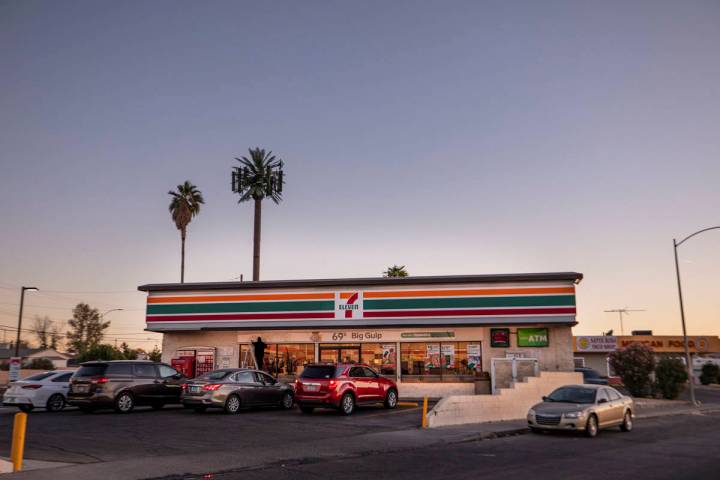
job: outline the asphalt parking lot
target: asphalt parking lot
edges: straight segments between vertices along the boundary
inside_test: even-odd
[[[419,426],[422,408],[415,406],[402,406],[390,411],[380,407],[360,407],[353,415],[346,417],[332,410],[318,410],[310,415],[302,414],[296,407],[289,411],[273,409],[248,410],[236,415],[228,415],[219,410],[196,413],[178,406],[166,406],[162,411],[154,411],[149,408],[138,408],[131,414],[118,414],[110,410],[85,414],[71,408],[54,414],[39,409],[29,414],[25,455],[27,459],[61,462],[82,463],[104,462],[117,460],[236,450],[261,447],[290,449],[299,442],[336,438],[348,442],[351,437],[368,433],[407,429]],[[9,456],[12,424],[16,409],[3,407],[0,411],[0,431],[5,432],[0,439],[0,455]]]

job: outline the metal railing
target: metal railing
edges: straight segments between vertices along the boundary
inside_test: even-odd
[[[538,359],[532,358],[491,358],[491,393],[496,394],[497,388],[508,388],[509,386],[530,376],[539,376],[539,364]],[[510,373],[511,371],[510,381],[507,387],[498,387],[498,371],[497,364],[501,364],[503,363],[510,363]],[[532,366],[532,375],[518,375],[518,367]]]

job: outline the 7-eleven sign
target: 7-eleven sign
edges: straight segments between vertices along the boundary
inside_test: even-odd
[[[335,292],[335,319],[342,319],[363,318],[363,313],[362,304],[363,302],[363,292]]]

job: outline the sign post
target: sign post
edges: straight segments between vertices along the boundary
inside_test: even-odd
[[[9,381],[14,382],[20,380],[21,366],[21,357],[11,357],[9,363]]]

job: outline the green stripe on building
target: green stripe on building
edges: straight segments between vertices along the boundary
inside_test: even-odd
[[[472,308],[519,307],[569,306],[575,306],[575,295],[558,295],[556,296],[480,297],[442,298],[396,299],[363,300],[363,309],[368,310],[418,309],[452,308]]]
[[[252,312],[285,312],[308,311],[334,311],[334,301],[289,301],[287,302],[252,302],[230,303],[203,303],[181,304],[164,305],[158,304],[151,304],[147,306],[147,314],[184,314],[207,313],[229,313]]]

